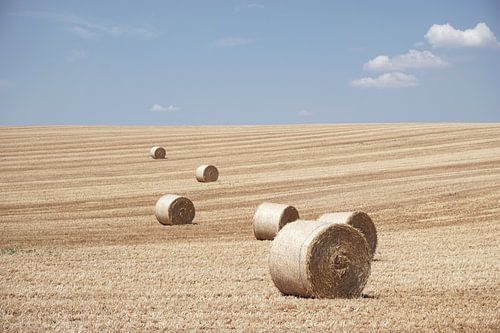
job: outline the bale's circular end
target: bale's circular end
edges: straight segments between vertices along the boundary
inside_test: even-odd
[[[365,237],[368,243],[371,253],[372,259],[375,254],[376,249],[378,240],[376,227],[369,215],[367,213],[360,211],[356,211],[354,212],[347,212],[327,213],[320,216],[319,220],[334,223],[344,223],[350,225],[355,228],[359,230]]]
[[[215,166],[211,165],[202,165],[197,168],[195,173],[196,179],[200,182],[213,182],[217,180],[219,176],[219,172],[217,168]]]
[[[282,204],[264,202],[258,206],[253,218],[253,228],[256,239],[261,240],[272,240],[281,228],[288,223],[299,219],[299,213],[295,207]]]
[[[168,194],[163,196],[157,201],[155,209],[155,214],[157,219],[160,223],[165,225],[186,224],[191,224],[195,216],[195,208],[192,202],[188,198],[175,195]]]
[[[151,148],[150,152],[150,156],[154,159],[164,159],[166,156],[166,151],[163,147],[155,146]]]
[[[370,273],[371,263],[370,251],[367,243],[360,231],[346,224],[337,224],[319,221],[300,221],[287,224],[278,234],[273,242],[269,259],[270,273],[273,281],[277,288],[284,294],[305,297],[332,298],[348,298],[359,297],[367,282]]]
[[[323,298],[349,298],[361,296],[362,291],[365,286],[370,273],[370,261],[371,257],[367,247],[366,241],[359,231],[346,225],[332,225],[317,236],[310,244],[306,261],[308,270],[307,275],[310,282],[311,294],[316,297]]]

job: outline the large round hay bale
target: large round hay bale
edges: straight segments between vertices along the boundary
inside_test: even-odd
[[[264,202],[258,206],[253,218],[253,228],[256,239],[261,240],[272,240],[283,226],[288,223],[299,219],[299,213],[295,207],[282,204]]]
[[[370,273],[371,263],[370,251],[367,243],[360,231],[346,224],[337,224],[321,221],[306,221],[301,220],[285,225],[273,241],[269,259],[270,274],[275,285],[283,294],[305,297],[330,298],[348,298],[359,297],[367,282]]]
[[[196,179],[200,182],[213,182],[217,180],[219,175],[218,169],[215,166],[211,165],[202,165],[197,168],[195,173]]]
[[[375,254],[376,249],[377,245],[377,233],[376,228],[372,220],[369,215],[361,211],[356,211],[354,212],[343,212],[327,213],[320,216],[319,220],[334,223],[342,223],[350,225],[355,228],[359,230],[365,237],[368,243],[369,247],[371,251],[372,259]]]
[[[163,147],[155,146],[151,148],[150,152],[150,156],[154,159],[164,159],[166,156],[166,151]]]
[[[186,224],[191,224],[195,216],[195,208],[192,202],[188,198],[176,195],[168,194],[162,196],[157,202],[155,208],[155,214],[157,219],[160,223],[165,225]]]

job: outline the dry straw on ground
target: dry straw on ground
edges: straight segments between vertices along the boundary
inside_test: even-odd
[[[0,332],[192,331],[231,331],[290,332],[401,332],[442,331],[499,332],[500,264],[500,123],[479,124],[295,125],[291,126],[169,127],[157,126],[105,127],[0,127]],[[283,297],[267,275],[270,242],[256,242],[250,222],[258,204],[257,198],[274,192],[279,199],[261,200],[291,204],[315,220],[323,213],[332,211],[332,202],[346,208],[362,204],[375,223],[379,238],[376,257],[381,259],[372,263],[372,272],[363,291],[369,298],[326,301]],[[162,193],[184,194],[196,204],[195,225],[162,226],[153,215],[154,205]],[[222,181],[228,165],[229,181],[198,184],[193,175],[197,165],[219,162]],[[165,160],[148,160],[151,145],[165,145],[168,158],[175,158],[175,166]],[[34,137],[39,150],[26,159],[26,147],[32,146]],[[169,150],[174,145],[179,157]]]
[[[348,225],[317,221],[308,221],[300,220],[288,224],[280,231],[273,242],[269,259],[270,274],[275,285],[283,294],[307,297],[330,298],[351,298],[360,296],[370,274],[371,262],[370,250],[364,237],[358,230]]]
[[[192,202],[187,198],[176,195],[168,194],[164,195],[157,201],[155,209],[155,214],[159,222],[165,225],[184,224],[191,224],[195,216],[195,208]]]
[[[295,207],[282,204],[264,202],[258,206],[253,218],[253,228],[256,239],[261,240],[272,240],[281,228],[288,223],[299,219],[299,213]]]
[[[150,152],[150,156],[154,159],[164,159],[166,156],[166,151],[163,147],[155,146],[151,148]]]
[[[368,243],[369,247],[371,251],[372,259],[375,254],[376,249],[377,245],[377,233],[376,228],[372,220],[369,215],[363,212],[359,211],[353,212],[343,212],[327,213],[320,216],[319,221],[324,221],[332,223],[344,223],[349,225],[359,230],[365,237]]]
[[[213,182],[217,180],[219,175],[218,169],[215,166],[211,165],[202,165],[197,168],[195,173],[196,179],[200,182]]]

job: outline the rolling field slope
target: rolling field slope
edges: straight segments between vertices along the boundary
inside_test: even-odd
[[[207,330],[288,331],[420,331],[425,330],[498,331],[500,324],[500,124],[401,124],[393,125],[306,125],[284,126],[159,127],[0,127],[0,332],[54,331]],[[297,206],[302,218],[313,219],[328,211],[363,210],[370,214],[378,228],[379,244],[363,299],[316,300],[282,296],[274,286],[268,272],[267,260],[271,242],[254,240],[251,221],[256,206],[264,200]],[[193,201],[197,211],[193,226],[162,226],[154,217],[155,201],[165,193],[185,195]],[[197,165],[210,163],[219,167],[219,182],[198,184],[193,175]],[[152,145],[163,145],[167,150],[167,160],[152,160],[148,154]]]

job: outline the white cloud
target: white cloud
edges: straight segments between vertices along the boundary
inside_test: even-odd
[[[308,117],[312,115],[312,112],[311,112],[307,110],[303,109],[303,110],[298,111],[297,115],[300,117]]]
[[[378,56],[364,64],[363,68],[366,70],[379,71],[397,71],[420,68],[441,68],[445,67],[449,64],[438,56],[435,55],[429,51],[421,51],[411,49],[408,53],[394,56],[393,58],[383,55]]]
[[[96,20],[87,19],[74,15],[69,14],[44,11],[28,11],[15,13],[15,15],[21,16],[41,18],[50,21],[66,25],[68,30],[69,31],[84,39],[94,39],[100,36],[105,36],[117,38],[120,37],[132,37],[142,39],[153,39],[159,37],[160,33],[152,27],[147,25],[139,27],[134,27],[116,26],[95,21]]]
[[[247,8],[252,9],[263,9],[265,6],[262,4],[255,3],[251,3],[247,5]]]
[[[235,46],[246,45],[254,43],[253,39],[237,37],[229,37],[225,38],[219,39],[214,42],[215,47],[216,46],[223,47]]]
[[[425,37],[430,44],[434,47],[500,47],[500,44],[493,33],[485,23],[481,22],[476,25],[473,29],[459,30],[448,24],[440,25],[436,24],[432,25],[426,34]]]
[[[124,33],[134,37],[144,39],[149,39],[147,40],[158,38],[161,34],[159,31],[150,25],[144,25],[141,27],[136,27],[132,28],[124,29]]]
[[[75,49],[68,51],[64,58],[66,62],[71,63],[75,62],[79,60],[83,59],[87,57],[87,52],[83,50],[78,49]]]
[[[390,73],[386,73],[374,78],[370,77],[366,77],[351,81],[350,85],[353,87],[364,88],[377,88],[381,89],[390,88],[404,88],[413,87],[418,85],[418,81],[415,76],[399,72],[392,72]]]
[[[182,110],[180,109],[182,108],[172,105],[170,105],[166,107],[159,104],[155,104],[151,107],[150,111],[155,112],[174,112]]]
[[[97,33],[91,31],[87,29],[80,26],[71,26],[73,27],[69,27],[68,30],[69,31],[75,34],[81,38],[89,40],[98,38],[97,37]]]
[[[234,12],[237,13],[248,10],[256,10],[263,9],[266,7],[262,4],[256,3],[250,3],[245,6],[237,6],[234,8]]]
[[[425,44],[424,42],[420,41],[414,43],[414,47],[418,48],[422,48]]]

